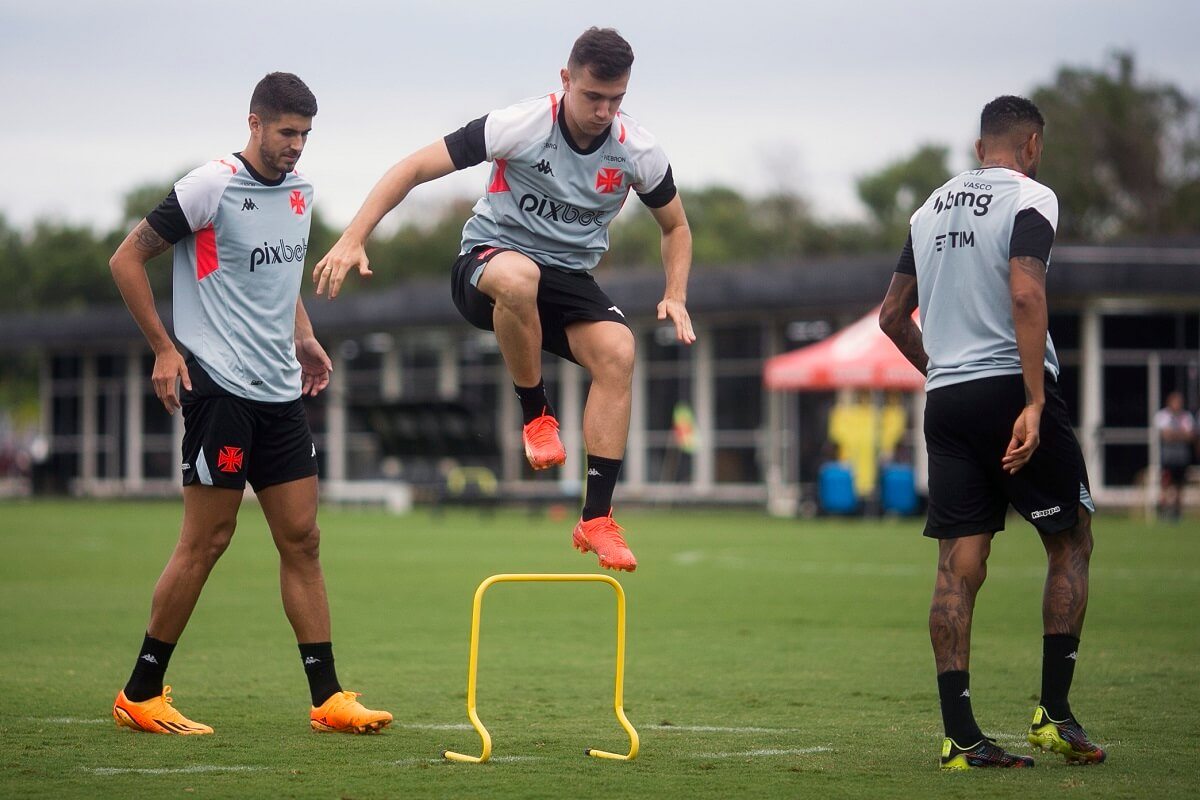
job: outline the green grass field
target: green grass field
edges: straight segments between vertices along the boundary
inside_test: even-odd
[[[632,764],[588,759],[584,746],[623,751],[627,742],[612,713],[614,605],[610,589],[600,584],[496,586],[485,602],[478,711],[495,739],[494,759],[483,766],[441,763],[441,749],[479,752],[464,704],[470,600],[480,579],[497,572],[595,572],[595,561],[569,549],[569,523],[507,511],[490,520],[471,512],[393,517],[370,511],[322,510],[323,560],[330,589],[339,677],[369,705],[392,710],[397,724],[374,738],[313,734],[307,724],[308,697],[297,651],[279,601],[275,555],[257,506],[247,503],[235,541],[211,578],[167,675],[181,710],[217,729],[210,737],[149,736],[113,727],[109,705],[128,675],[144,630],[151,589],[176,538],[178,503],[0,503],[0,688],[9,705],[0,722],[0,797],[463,797],[514,798],[643,797],[934,798],[1195,796],[1200,698],[1200,532],[1195,525],[1149,527],[1119,518],[1099,517],[1090,608],[1072,697],[1075,710],[1111,755],[1102,767],[1077,768],[1045,755],[1030,772],[941,774],[936,767],[941,728],[925,620],[936,548],[913,522],[789,521],[740,512],[678,511],[622,515],[642,566],[621,578],[630,602],[625,709],[642,737],[642,753]],[[1019,752],[1039,686],[1042,550],[1030,528],[1015,521],[996,543],[976,617],[972,671],[975,708],[983,729]]]

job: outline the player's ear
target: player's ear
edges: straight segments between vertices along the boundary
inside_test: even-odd
[[[981,164],[984,163],[984,149],[983,138],[978,138],[975,143],[975,152],[978,160]]]
[[[563,90],[568,92],[570,81],[570,71],[566,68],[562,68],[560,71],[560,76]]]
[[[262,123],[260,118],[255,112],[250,112],[248,116],[248,126],[252,134],[256,136],[260,136],[262,132]]]

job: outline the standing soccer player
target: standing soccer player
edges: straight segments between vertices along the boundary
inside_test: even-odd
[[[380,221],[418,185],[489,160],[493,165],[486,190],[464,228],[461,251],[452,268],[452,298],[463,317],[478,328],[494,331],[523,410],[525,454],[534,470],[563,464],[566,457],[554,412],[541,376],[542,349],[583,366],[592,378],[582,424],[587,457],[586,491],[581,518],[573,533],[573,545],[583,552],[596,551],[601,567],[632,571],[637,563],[611,513],[612,497],[624,456],[630,416],[634,339],[621,311],[598,286],[590,273],[608,248],[608,228],[633,188],[661,227],[666,286],[657,317],[672,320],[678,341],[690,344],[696,340],[685,305],[692,239],[667,157],[650,134],[621,110],[634,56],[629,44],[613,29],[590,28],[577,39],[561,74],[562,90],[489,113],[400,161],[382,177],[334,248],[314,268],[317,292],[336,296],[349,270],[370,275],[364,243]]]
[[[301,396],[317,394],[328,385],[331,361],[317,340],[299,296],[312,213],[313,185],[295,171],[317,110],[316,98],[298,76],[272,72],[256,85],[250,103],[248,145],[240,152],[204,164],[180,179],[165,200],[134,228],[111,259],[111,271],[129,309],[155,353],[153,388],[169,414],[182,407],[185,428],[183,448],[184,519],[179,541],[156,586],[146,636],[129,681],[117,697],[112,712],[118,726],[162,734],[209,734],[213,728],[188,719],[173,708],[163,675],[210,572],[232,538],[246,482],[254,488],[280,555],[280,582],[285,612],[296,634],[311,693],[310,725],[316,731],[375,732],[392,722],[392,714],[363,708],[354,692],[342,691],[334,669],[329,608],[319,556],[317,459]],[[146,262],[174,245],[173,305],[175,335],[190,354],[186,360],[176,348],[157,314],[146,273]]]
[[[981,168],[958,175],[939,188],[912,217],[911,230],[883,304],[879,324],[906,357],[928,377],[925,433],[929,456],[929,509],[925,535],[939,540],[938,567],[929,620],[945,732],[941,768],[1033,767],[1032,758],[1007,753],[981,732],[971,709],[968,671],[972,614],[995,532],[1003,530],[1009,503],[1035,526],[1047,553],[1048,567],[1043,600],[1044,635],[1041,698],[1026,737],[1030,743],[1080,763],[1100,763],[1106,752],[1089,740],[1067,702],[1088,598],[1088,567],[1093,544],[1090,522],[1094,510],[1084,462],[1056,381],[1060,368],[1048,333],[1045,276],[1059,216],[1054,192],[1034,180],[1042,154],[1044,119],[1034,104],[1021,97],[1003,96],[984,106],[976,149]],[[919,305],[922,326],[918,328],[910,316]]]

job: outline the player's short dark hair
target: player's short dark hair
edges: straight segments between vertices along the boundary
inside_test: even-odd
[[[295,114],[305,117],[312,117],[316,115],[318,108],[315,96],[303,81],[292,73],[274,72],[268,74],[260,80],[253,91],[250,103],[250,112],[256,114],[264,121],[275,119],[284,114]]]
[[[600,28],[593,26],[585,31],[574,43],[568,61],[568,67],[572,72],[581,67],[587,68],[596,79],[607,81],[617,80],[630,72],[634,57],[632,49],[628,42],[613,28]]]
[[[1021,128],[1035,127],[1040,131],[1045,126],[1045,120],[1036,105],[1026,98],[1010,95],[1005,95],[996,98],[984,106],[981,114],[980,129],[981,136],[994,136],[1003,135]]]

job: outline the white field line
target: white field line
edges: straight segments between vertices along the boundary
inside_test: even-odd
[[[98,767],[92,768],[84,767],[80,769],[102,776],[133,774],[155,775],[178,774],[216,773],[229,772],[246,772],[266,770],[270,768],[263,766],[233,765],[229,766],[211,765],[197,765],[188,767],[174,768],[132,768]]]
[[[731,727],[700,725],[673,725],[662,725],[644,728],[644,730],[652,730],[656,732],[670,732],[674,731],[706,733],[723,733],[746,734],[771,733],[800,733],[801,729],[785,728],[743,727]]]
[[[398,766],[413,766],[446,763],[445,764],[457,763],[444,758],[408,758],[391,761],[378,762],[382,764]],[[544,757],[534,756],[493,756],[485,763],[517,763],[534,762],[548,760]]]
[[[820,753],[833,752],[833,748],[826,746],[816,746],[803,748],[780,749],[768,748],[736,752],[718,752],[689,754],[694,758],[748,758],[815,754]]]
[[[96,724],[109,723],[113,722],[111,717],[93,719],[89,719],[66,717],[53,717],[51,718],[27,718],[30,722],[48,724]]]

